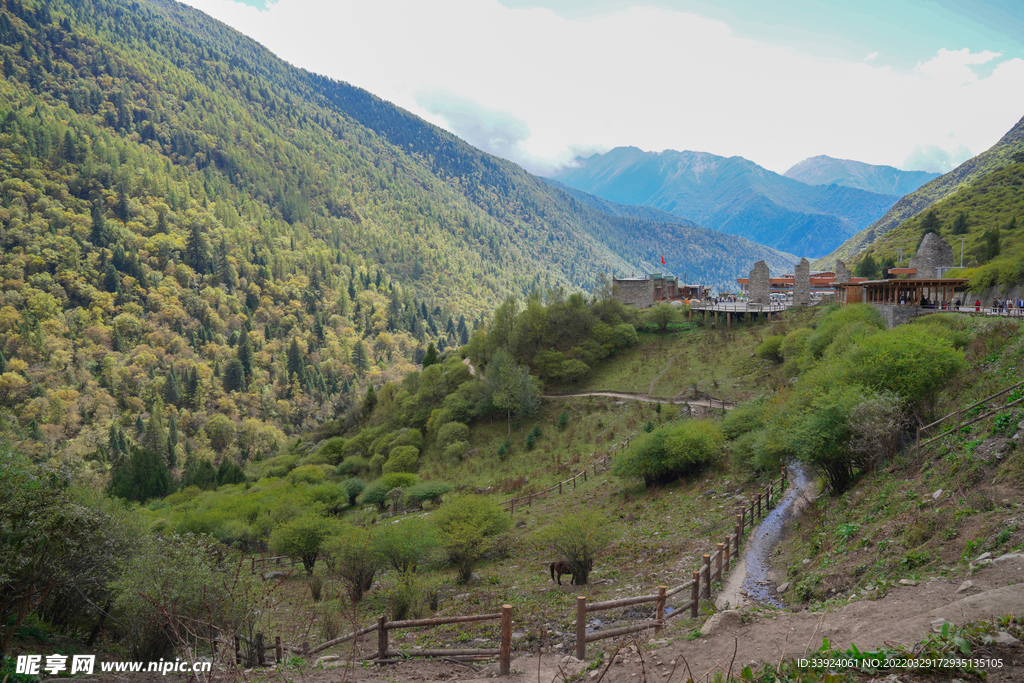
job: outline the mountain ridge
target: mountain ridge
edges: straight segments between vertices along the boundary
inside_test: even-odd
[[[834,184],[877,193],[898,196],[903,196],[914,191],[927,182],[942,175],[923,171],[904,171],[887,165],[875,165],[853,160],[838,159],[824,155],[818,155],[799,162],[785,172],[783,176],[811,185],[827,185]]]
[[[726,233],[741,236],[786,252],[813,256],[820,255],[882,215],[898,198],[846,187],[834,188],[808,185],[772,172],[742,157],[722,157],[704,152],[679,152],[668,150],[659,153],[645,152],[634,147],[621,147],[577,161],[579,165],[552,176],[557,181],[617,203],[652,206]]]

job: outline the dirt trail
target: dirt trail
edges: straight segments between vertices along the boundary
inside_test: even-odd
[[[888,643],[911,645],[930,633],[937,619],[959,624],[1024,612],[1024,554],[1018,554],[978,569],[972,576],[968,570],[952,577],[923,579],[918,586],[891,586],[884,595],[875,599],[862,598],[828,612],[790,612],[778,610],[746,614],[747,621],[691,641],[684,638],[691,626],[674,622],[660,635],[640,641],[650,645],[642,654],[626,645],[613,665],[603,664],[598,675],[584,674],[583,681],[597,681],[603,674],[602,683],[679,683],[686,680],[685,669],[699,683],[717,671],[726,672],[732,660],[734,673],[748,664],[766,662],[773,664],[817,650],[824,638],[844,649],[855,643],[861,649],[880,647]],[[409,662],[389,666],[386,670],[365,669],[357,673],[356,681],[385,680],[425,683],[457,681],[476,683],[493,680],[496,663],[476,672],[461,664],[441,662]],[[566,659],[567,653],[522,656],[512,661],[514,676],[507,680],[534,683],[564,683],[564,678],[581,670],[583,665]],[[987,683],[1007,683],[1024,680],[1024,651],[1019,644],[975,653],[976,657],[1002,657],[1004,664],[1002,669],[989,669]],[[958,588],[965,579],[973,581],[973,587],[958,593]],[[951,680],[940,676],[927,679],[935,683]],[[900,675],[898,681],[915,681],[921,679]],[[597,646],[590,645],[589,651],[596,654]],[[677,671],[669,677],[675,662]]]
[[[725,410],[731,410],[735,404],[725,403],[719,399],[703,399],[677,400],[658,398],[643,394],[616,392],[583,392],[579,393],[550,395],[541,395],[546,399],[554,399],[576,397],[599,396],[655,403],[666,403],[680,405],[689,405],[721,408],[724,404]]]

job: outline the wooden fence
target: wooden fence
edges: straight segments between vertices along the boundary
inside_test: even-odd
[[[658,594],[605,601],[587,604],[586,596],[578,596],[576,610],[576,657],[581,660],[585,659],[587,643],[637,632],[653,628],[656,632],[662,628],[668,620],[688,611],[691,618],[697,618],[700,599],[711,600],[711,582],[722,580],[723,574],[729,571],[732,557],[738,557],[745,531],[762,518],[785,490],[787,483],[786,469],[782,469],[780,479],[769,482],[763,491],[737,514],[733,532],[725,536],[722,543],[718,543],[714,554],[703,554],[701,568],[693,572],[692,579],[669,590],[666,586],[658,586]],[[586,633],[586,615],[591,612],[650,602],[655,603],[655,618],[641,623],[614,629]],[[666,599],[690,588],[690,600],[674,609],[669,615],[664,614]]]
[[[957,432],[963,427],[968,426],[992,416],[999,411],[1024,403],[1024,397],[1003,404],[965,422],[963,420],[963,414],[981,406],[989,401],[1007,394],[1024,386],[1024,380],[977,402],[966,408],[962,408],[918,429],[916,435],[916,453],[919,458],[921,447]],[[955,426],[937,435],[922,441],[922,437],[928,430],[955,418]]]
[[[286,568],[290,569],[298,565],[303,564],[301,558],[290,556],[277,556],[269,557],[251,558],[251,572],[255,574],[259,566],[261,574],[269,566],[276,568]]]

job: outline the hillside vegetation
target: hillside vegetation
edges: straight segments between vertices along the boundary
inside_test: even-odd
[[[937,202],[964,190],[986,176],[1012,163],[1019,163],[1024,152],[1024,118],[1023,118],[990,149],[965,162],[952,171],[929,182],[916,191],[902,198],[882,217],[849,239],[828,255],[814,261],[811,266],[816,269],[829,269],[834,267],[836,259],[843,260],[849,265],[866,247],[870,246],[909,219],[913,218]]]
[[[786,257],[755,245],[738,245],[712,231],[596,210],[507,162],[496,159],[360,90],[290,67],[258,45],[190,8],[168,0],[75,2],[7,1],[0,6],[0,302],[0,409],[15,437],[33,457],[61,458],[103,483],[114,463],[142,440],[177,473],[185,462],[270,457],[292,436],[332,421],[349,422],[367,389],[404,376],[428,353],[465,343],[483,315],[511,294],[590,288],[601,275],[649,268],[666,245],[684,245],[692,278],[726,283],[760,257],[786,263]]]

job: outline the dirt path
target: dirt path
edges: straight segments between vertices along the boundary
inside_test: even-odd
[[[666,403],[680,405],[690,405],[708,407],[723,407],[727,410],[731,410],[735,404],[726,403],[719,399],[705,399],[677,400],[657,398],[644,394],[640,394],[617,392],[584,392],[580,393],[551,395],[541,395],[546,399],[555,399],[575,397],[600,396],[654,403]]]
[[[677,354],[669,358],[664,367],[662,371],[653,379],[649,386],[648,395],[652,394],[654,390],[654,387],[657,382],[667,371],[676,358],[682,354]]]
[[[834,610],[819,612],[771,610],[745,613],[744,621],[722,627],[708,635],[692,640],[685,638],[691,626],[675,622],[655,638],[640,639],[647,647],[623,646],[613,664],[604,663],[596,673],[585,674],[582,680],[609,683],[681,683],[687,679],[686,669],[697,683],[727,671],[732,660],[734,673],[748,664],[772,663],[814,652],[826,637],[833,645],[844,649],[855,643],[862,651],[893,643],[914,644],[944,621],[959,624],[1024,612],[1024,554],[1017,553],[978,569],[973,575],[967,570],[948,577],[924,578],[917,586],[891,586],[877,599],[862,597]],[[498,667],[494,663],[478,671],[460,664],[433,661],[393,664],[382,670],[372,667],[356,672],[356,681],[403,681],[426,683],[457,681],[476,683],[493,680]],[[560,683],[585,667],[564,653],[528,654],[513,659],[511,682]],[[1024,680],[1024,650],[1019,644],[973,653],[977,657],[1001,657],[1003,668],[989,670],[987,683],[1007,683]],[[970,579],[974,586],[958,592],[963,581]],[[595,658],[599,647],[590,645],[588,654]],[[927,679],[936,683],[951,680],[940,676]],[[338,681],[339,675],[335,673],[321,681]],[[898,681],[919,681],[899,675]]]

